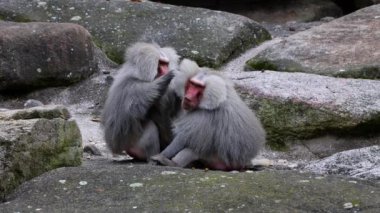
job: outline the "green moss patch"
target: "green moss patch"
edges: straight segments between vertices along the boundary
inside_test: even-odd
[[[0,11],[1,15],[0,13],[0,20],[8,21],[19,22],[21,23],[26,22],[32,22],[32,21],[28,16],[19,14],[13,13],[8,12]]]
[[[247,61],[244,70],[248,71],[255,70],[272,70],[276,71],[295,72],[305,72],[307,71],[302,65],[295,61],[287,59],[272,60],[265,57],[259,56],[257,56]]]
[[[352,78],[371,79],[380,79],[380,67],[372,66],[368,66],[370,67],[365,67],[358,69],[354,69],[342,72],[340,72],[334,75],[335,77]]]
[[[340,114],[326,110],[320,109],[301,103],[296,103],[292,101],[277,102],[270,100],[261,100],[257,112],[267,132],[267,142],[274,150],[286,150],[286,142],[302,139],[309,139],[329,133],[336,134],[342,133],[348,130],[356,127],[360,122],[348,115]]]
[[[256,58],[253,58],[247,61],[244,69],[245,71],[258,70],[278,70],[278,67],[273,63],[269,60]]]
[[[124,61],[124,50],[121,50],[121,48],[118,48],[114,46],[110,45],[106,42],[101,40],[96,37],[93,37],[93,41],[95,45],[101,49],[107,56],[109,59],[118,64],[122,64]]]

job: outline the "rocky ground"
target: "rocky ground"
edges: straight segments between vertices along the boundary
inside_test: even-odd
[[[99,153],[95,149],[101,150],[102,158],[113,159],[120,159],[120,156],[113,156],[106,147],[103,139],[102,130],[99,121],[99,115],[101,108],[99,104],[105,96],[110,80],[117,70],[117,66],[106,60],[101,63],[101,71],[79,84],[68,88],[56,88],[40,90],[32,93],[26,96],[21,96],[16,99],[10,98],[3,102],[2,107],[7,108],[22,108],[27,99],[33,98],[40,100],[46,104],[63,104],[67,106],[81,130],[83,141],[83,147],[90,147],[86,151]],[[264,49],[279,42],[283,39],[298,32],[302,32],[311,28],[333,20],[333,18],[324,18],[323,20],[312,22],[289,22],[282,24],[272,24],[263,22],[262,24],[272,35],[273,39],[263,43],[259,46],[250,49],[238,57],[237,57],[219,69],[224,71],[228,74],[230,73],[241,72],[245,65],[246,61],[255,56]],[[310,160],[316,160],[319,158],[309,153],[301,154],[305,152],[301,146],[294,146],[297,158],[292,154],[280,152],[276,152],[269,149],[264,150],[262,157],[270,159],[264,164],[271,165],[275,165],[281,168],[294,169],[303,167]],[[90,154],[86,154],[86,159],[99,158],[99,156],[94,156]],[[98,59],[104,59],[103,53],[99,53]]]
[[[253,163],[260,166],[259,171],[227,172],[210,171],[199,169],[181,169],[134,163],[126,156],[113,156],[106,148],[99,120],[103,102],[118,66],[109,60],[100,49],[94,48],[92,53],[96,61],[100,61],[98,70],[88,78],[68,86],[39,89],[27,94],[21,93],[3,93],[0,97],[2,111],[9,109],[23,108],[28,99],[34,99],[46,104],[61,104],[67,107],[80,130],[85,152],[82,166],[56,169],[35,178],[25,183],[0,206],[4,212],[27,212],[31,211],[54,212],[95,212],[156,211],[213,212],[217,211],[300,212],[320,211],[337,212],[378,212],[380,208],[380,170],[378,126],[379,98],[379,80],[370,80],[346,79],[312,74],[257,70],[249,72],[242,72],[246,67],[246,61],[277,45],[292,41],[304,31],[307,39],[310,32],[313,36],[324,31],[308,31],[337,19],[327,17],[319,21],[307,22],[292,21],[281,24],[261,23],[271,34],[273,39],[234,56],[233,60],[219,68],[226,75],[232,78],[245,100],[259,115],[268,128],[270,143],[275,142],[279,133],[284,133],[280,138],[291,141],[280,151],[276,151],[269,145]],[[342,137],[347,130],[355,132],[368,131],[368,137],[353,135]],[[374,19],[370,22],[376,25],[378,7],[373,7]],[[47,17],[33,12],[28,15],[41,20]],[[55,8],[54,14],[65,20],[72,17],[61,16],[61,11]],[[321,126],[332,135],[318,135]],[[306,133],[313,135],[312,139],[299,137]],[[369,35],[374,48],[379,43]],[[153,6],[147,6],[168,10],[165,5]],[[4,152],[0,148],[0,160],[4,159]],[[220,63],[213,57],[208,63]],[[236,41],[231,37],[227,36],[225,41]],[[218,17],[220,13],[207,12]],[[189,49],[185,49],[186,54],[192,54]],[[19,1],[28,5],[29,1]],[[257,26],[249,21],[248,25]],[[376,36],[376,31],[369,32]],[[70,46],[63,46],[70,51]],[[110,42],[103,37],[105,43]],[[280,120],[275,118],[281,114]],[[23,13],[29,13],[20,8]]]
[[[76,120],[81,131],[83,142],[83,146],[87,147],[85,157],[88,160],[102,158],[120,160],[125,158],[122,156],[113,156],[107,148],[103,139],[102,130],[99,121],[99,114],[101,110],[99,103],[106,93],[109,83],[110,76],[113,76],[117,70],[117,66],[108,61],[103,61],[101,71],[94,75],[89,79],[73,87],[59,89],[59,88],[40,90],[25,96],[3,102],[3,107],[8,108],[23,108],[24,103],[30,98],[38,99],[47,104],[62,104],[66,105],[72,114],[73,118]],[[220,69],[226,72],[227,76],[233,73],[239,73],[244,68],[245,62],[267,47],[274,44],[295,33],[300,32],[321,24],[326,22],[320,21],[316,22],[300,23],[296,22],[286,23],[282,25],[276,24],[269,24],[263,23],[263,26],[267,28],[275,38],[247,51],[240,56],[234,59]],[[254,162],[272,166],[282,169],[299,169],[304,167],[311,160],[316,160],[320,158],[309,153],[301,146],[294,146],[294,152],[285,153],[283,152],[277,152],[270,149],[264,149],[259,160]],[[90,153],[101,153],[101,156],[92,154]],[[101,55],[97,57],[103,58]]]
[[[223,172],[173,168],[123,162],[117,163],[105,159],[85,161],[81,167],[62,168],[49,172],[22,185],[16,192],[9,201],[0,205],[3,212],[107,212],[227,212],[231,211],[238,212],[368,212],[378,212],[380,205],[379,201],[380,197],[379,185],[365,181],[335,176],[313,175],[315,174],[267,169],[262,171],[232,172]]]

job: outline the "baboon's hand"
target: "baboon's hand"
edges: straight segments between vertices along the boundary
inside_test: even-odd
[[[148,163],[155,165],[159,165],[170,166],[174,167],[178,165],[173,161],[160,154],[158,154],[150,157],[150,162]]]

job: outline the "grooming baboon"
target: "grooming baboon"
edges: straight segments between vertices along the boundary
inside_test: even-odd
[[[179,57],[174,49],[170,48],[160,48],[157,44],[137,43],[127,49],[125,57],[125,62],[119,71],[109,91],[102,115],[102,122],[104,129],[106,142],[111,151],[118,154],[125,152],[136,159],[143,160],[147,160],[152,155],[159,153],[161,149],[165,148],[170,139],[170,124],[167,112],[161,108],[167,103],[161,103],[162,97],[167,90],[169,84],[174,75],[173,71],[168,71],[177,68],[178,60]],[[165,102],[169,99],[165,97]]]
[[[206,68],[199,68],[196,63],[185,59],[180,66],[180,74],[173,79],[172,83],[175,90],[182,99],[182,104],[183,112],[174,122],[174,139],[166,149],[159,154],[151,157],[151,159],[165,165],[185,167],[195,160],[201,160],[209,169],[226,170],[238,170],[243,169],[249,164],[250,160],[256,156],[259,150],[265,142],[265,131],[253,112],[247,106],[241,99],[235,90],[231,81],[212,71]]]

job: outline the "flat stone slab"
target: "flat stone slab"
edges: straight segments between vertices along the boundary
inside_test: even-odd
[[[5,212],[27,212],[31,211],[54,212],[142,212],[146,211],[163,212],[218,212],[223,211],[254,212],[311,212],[315,211],[336,212],[355,211],[376,212],[380,210],[380,193],[378,184],[364,181],[348,179],[336,176],[322,176],[292,171],[279,171],[267,170],[256,172],[229,173],[225,172],[184,169],[156,166],[145,164],[121,164],[106,160],[99,160],[95,161],[87,161],[81,167],[62,168],[46,173],[22,185],[7,203],[0,204],[0,208]]]
[[[67,119],[71,118],[70,112],[69,112],[65,106],[61,105],[43,105],[45,106],[31,107],[33,108],[23,109],[5,110],[1,112],[0,113],[0,120],[21,120],[34,119],[43,118],[47,119],[60,118],[67,120]]]
[[[350,150],[338,153],[324,159],[315,161],[308,164],[305,168],[307,171],[311,171],[320,174],[338,174],[352,177],[369,179],[376,180],[380,180],[380,146],[376,146],[366,147],[365,148]]]

